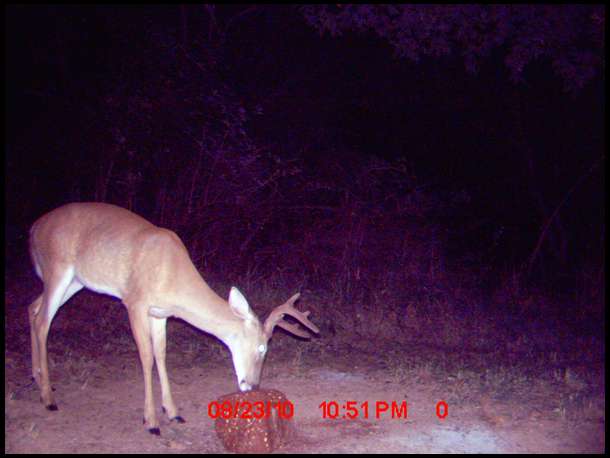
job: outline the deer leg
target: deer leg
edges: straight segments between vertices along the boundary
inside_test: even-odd
[[[42,294],[33,302],[32,302],[28,308],[28,314],[30,326],[31,344],[32,372],[32,376],[40,388],[40,355],[38,347],[38,341],[35,330],[35,323],[36,315],[38,314],[42,304],[43,298],[43,294]]]
[[[138,304],[126,304],[132,331],[139,353],[143,373],[145,392],[144,415],[143,421],[145,426],[150,433],[156,435],[160,435],[159,423],[155,412],[152,382],[153,352],[151,333],[151,328],[146,311],[146,307]]]
[[[179,415],[172,397],[170,385],[166,367],[166,319],[162,319],[149,317],[151,327],[152,335],[153,348],[156,365],[162,390],[162,401],[163,409],[171,420],[175,420],[179,423],[185,423],[184,419]]]
[[[29,317],[31,334],[32,354],[32,373],[41,391],[41,399],[47,410],[57,410],[50,383],[48,365],[47,338],[51,323],[57,311],[69,298],[83,287],[81,283],[75,280],[73,269],[69,268],[58,268],[45,279],[44,292],[29,307]]]

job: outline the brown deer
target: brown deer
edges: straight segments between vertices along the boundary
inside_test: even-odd
[[[262,365],[273,330],[278,325],[293,334],[305,338],[311,336],[296,325],[282,320],[286,313],[317,334],[319,330],[308,318],[309,312],[299,312],[293,305],[299,297],[298,293],[273,310],[265,322],[261,323],[238,288],[232,287],[227,301],[218,296],[205,282],[191,260],[183,243],[173,231],[158,227],[141,217],[121,207],[103,203],[70,203],[45,214],[34,223],[30,232],[30,252],[36,272],[44,283],[44,291],[29,307],[32,355],[32,373],[41,391],[41,400],[48,410],[58,410],[50,387],[47,350],[47,338],[51,322],[59,308],[83,287],[120,298],[127,309],[132,332],[138,349],[143,371],[145,392],[144,423],[150,433],[160,435],[159,424],[155,411],[152,384],[153,358],[156,363],[162,391],[162,406],[169,419],[183,423],[172,397],[165,361],[166,351],[166,319],[171,316],[181,318],[197,328],[216,336],[228,346],[231,352],[239,389],[243,391],[251,390],[259,384]]]

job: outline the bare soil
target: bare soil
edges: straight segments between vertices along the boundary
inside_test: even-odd
[[[324,336],[310,342],[295,340],[282,332],[274,336],[263,375],[263,387],[282,390],[294,405],[294,433],[289,443],[275,453],[336,453],[385,452],[414,453],[576,453],[605,451],[605,426],[603,366],[554,370],[554,377],[530,375],[500,377],[497,370],[490,390],[490,375],[487,370],[445,370],[426,363],[409,364],[413,361],[452,359],[451,349],[402,348],[363,342],[357,345],[337,344],[337,338]],[[51,328],[49,343],[51,378],[59,410],[51,413],[40,404],[38,387],[31,382],[29,336],[26,299],[35,297],[37,285],[30,288],[21,287],[5,294],[5,453],[225,453],[214,431],[214,421],[208,414],[209,403],[237,388],[228,350],[211,338],[176,320],[168,324],[168,366],[174,397],[186,424],[171,423],[160,413],[161,437],[150,435],[142,426],[143,384],[136,348],[129,331],[126,314],[117,301],[84,292],[61,309]],[[338,405],[337,418],[325,418],[320,404]],[[437,402],[445,401],[448,409],[446,418],[437,417]],[[357,410],[347,419],[346,401],[355,401]],[[156,401],[160,409],[160,386],[155,379]],[[390,410],[376,414],[376,407],[390,406]],[[392,354],[405,358],[392,365]],[[368,417],[363,405],[368,402]],[[408,410],[404,416],[403,400]]]

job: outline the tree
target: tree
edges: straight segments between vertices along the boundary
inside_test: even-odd
[[[308,23],[316,28],[320,33],[329,32],[333,37],[351,30],[360,32],[371,31],[390,42],[398,56],[418,61],[422,55],[436,57],[458,53],[463,57],[466,68],[473,73],[477,71],[479,60],[498,48],[506,51],[505,63],[514,81],[522,81],[524,68],[535,59],[549,59],[554,70],[562,79],[567,90],[580,89],[597,74],[598,69],[603,68],[605,9],[603,5],[317,5],[301,7],[301,11]]]

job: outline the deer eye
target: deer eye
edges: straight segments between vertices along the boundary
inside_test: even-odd
[[[266,350],[266,345],[262,344],[260,345],[259,345],[258,349],[259,353],[264,354]]]

